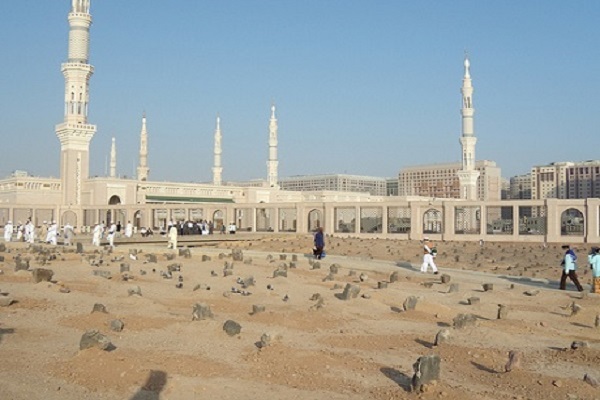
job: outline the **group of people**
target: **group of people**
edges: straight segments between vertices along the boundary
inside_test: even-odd
[[[566,284],[567,276],[574,284],[578,291],[582,292],[584,290],[578,279],[576,271],[577,269],[577,262],[578,258],[574,250],[570,245],[563,245],[562,248],[565,252],[560,266],[563,268],[560,283],[560,290],[566,290]],[[600,294],[600,248],[596,247],[592,247],[591,251],[587,258],[588,263],[592,271],[593,284],[592,291],[595,293]]]
[[[13,237],[16,229],[16,236],[15,241],[27,242],[32,244],[38,242],[54,245],[58,245],[58,236],[60,236],[60,230],[58,225],[55,220],[51,222],[43,221],[42,225],[36,228],[31,219],[28,219],[24,225],[19,221],[16,227],[9,219],[4,227],[4,238],[5,242],[9,242],[13,241]],[[66,223],[63,228],[64,245],[70,245],[74,234],[74,227],[68,223]]]
[[[161,232],[164,234],[170,235],[170,231],[172,227],[176,227],[178,235],[209,235],[213,234],[215,229],[215,224],[211,221],[203,220],[197,221],[193,221],[189,220],[187,221],[183,221],[177,222],[171,221],[167,224],[166,231]],[[226,228],[224,224],[220,228],[220,233],[224,234]]]

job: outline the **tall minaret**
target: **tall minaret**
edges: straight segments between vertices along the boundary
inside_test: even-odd
[[[221,144],[222,136],[220,126],[220,118],[221,117],[217,116],[216,123],[216,127],[214,135],[214,167],[212,168],[213,174],[213,185],[222,185],[222,170],[221,159],[222,149]]]
[[[145,181],[148,179],[149,171],[147,159],[148,155],[148,151],[147,147],[148,141],[146,125],[146,115],[144,112],[142,120],[142,126],[140,136],[140,141],[139,164],[137,170],[137,179],[140,181]]]
[[[470,63],[467,55],[465,56],[464,65],[465,70],[461,92],[462,94],[462,107],[461,111],[462,119],[462,134],[460,141],[462,148],[462,169],[457,172],[460,184],[461,199],[474,200],[478,200],[477,185],[477,180],[479,176],[479,171],[475,170],[475,147],[477,140],[474,134],[473,119],[474,111],[472,98],[473,90],[470,73]]]
[[[56,134],[61,144],[60,174],[61,178],[62,202],[66,205],[81,205],[82,184],[89,176],[89,144],[96,131],[96,126],[88,124],[89,86],[89,81],[93,73],[93,67],[88,63],[89,53],[89,32],[92,21],[90,13],[90,0],[72,0],[72,7],[68,17],[70,28],[69,34],[68,61],[62,64],[61,69],[65,79],[64,116],[64,121],[56,126]]]
[[[275,105],[272,105],[271,110],[271,116],[269,124],[269,158],[267,162],[268,171],[268,175],[267,179],[270,187],[276,187],[278,182],[278,162],[277,157],[278,131],[277,120],[275,116]]]
[[[115,179],[116,175],[116,167],[117,163],[116,158],[116,140],[113,136],[112,141],[110,155],[110,177]]]

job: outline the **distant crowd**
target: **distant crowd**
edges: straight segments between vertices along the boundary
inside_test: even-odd
[[[32,221],[29,218],[24,224],[20,221],[15,225],[9,220],[4,227],[4,239],[6,242],[15,241],[34,243],[39,242],[57,245],[58,236],[61,235],[59,226],[55,221],[44,221],[40,226],[35,227]],[[62,234],[66,245],[70,245],[74,235],[74,227],[67,222],[62,229]]]

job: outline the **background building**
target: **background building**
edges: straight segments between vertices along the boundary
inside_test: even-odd
[[[463,168],[462,163],[449,163],[447,164],[436,164],[416,166],[403,168],[399,173],[398,183],[398,196],[420,196],[436,198],[461,198],[460,184],[457,172]],[[480,174],[477,180],[477,200],[501,200],[501,170],[494,161],[482,160],[475,163],[475,169]]]
[[[531,170],[531,199],[537,199],[557,198],[560,199],[582,199],[596,197],[600,197],[600,160],[592,160],[581,162],[556,162],[541,166],[534,166]]]
[[[282,190],[300,191],[332,191],[353,192],[368,193],[375,196],[387,196],[387,187],[386,178],[340,174],[328,174],[326,175],[306,175],[283,178],[279,179],[279,185]]]
[[[387,192],[387,196],[397,196],[399,195],[398,188],[399,182],[398,184],[398,179],[399,178],[396,177],[392,178],[387,178],[386,180]]]
[[[532,199],[532,194],[531,190],[532,186],[531,174],[524,174],[516,176],[510,178],[510,186],[508,194],[507,199]]]

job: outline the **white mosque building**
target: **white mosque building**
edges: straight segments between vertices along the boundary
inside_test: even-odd
[[[65,79],[64,120],[55,127],[60,144],[60,178],[33,177],[18,172],[0,181],[0,226],[11,220],[16,222],[31,219],[36,226],[47,220],[55,220],[62,225],[68,222],[84,232],[96,223],[112,221],[156,228],[164,227],[168,220],[211,220],[217,229],[224,224],[235,223],[239,229],[254,232],[309,232],[322,225],[327,232],[343,235],[375,234],[403,239],[420,239],[425,233],[433,239],[485,240],[516,240],[535,231],[539,236],[527,236],[527,240],[545,240],[560,239],[561,216],[576,211],[583,215],[586,228],[580,240],[600,240],[599,222],[600,199],[575,200],[565,203],[535,200],[520,204],[476,199],[479,174],[476,167],[471,77],[469,60],[465,59],[465,71],[462,88],[462,166],[457,173],[460,183],[460,199],[444,199],[427,197],[378,196],[363,192],[281,190],[278,169],[278,126],[275,105],[272,106],[265,137],[268,142],[268,155],[266,177],[258,183],[234,184],[223,182],[221,121],[217,116],[214,137],[213,182],[204,184],[153,181],[148,160],[148,141],[152,140],[145,114],[142,118],[136,179],[116,177],[117,140],[113,137],[110,155],[110,173],[105,177],[89,177],[90,143],[96,132],[96,126],[88,121],[89,85],[94,69],[89,63],[89,39],[91,22],[90,0],[73,0],[68,16],[69,30],[68,60],[60,66]],[[523,231],[519,215],[538,215],[536,230]],[[503,226],[502,232],[490,229],[493,225]],[[522,212],[522,206],[536,211]]]
[[[277,158],[278,130],[275,104],[271,108],[271,115],[268,124],[268,157],[266,178],[257,185],[225,185],[222,179],[222,133],[218,116],[214,136],[214,154],[213,181],[209,184],[152,181],[148,161],[148,135],[146,114],[142,117],[137,172],[135,180],[116,177],[116,139],[112,138],[110,157],[110,172],[108,177],[89,177],[90,143],[96,132],[96,126],[88,121],[89,98],[89,83],[95,68],[89,64],[91,15],[90,10],[91,0],[72,0],[71,10],[68,16],[69,27],[68,60],[60,66],[65,79],[64,108],[64,120],[56,126],[56,134],[60,142],[60,178],[31,177],[22,172],[0,181],[0,225],[11,219],[16,221],[31,218],[37,226],[44,220],[57,220],[62,224],[69,222],[76,226],[89,226],[108,219],[133,220],[137,226],[159,226],[169,219],[204,219],[214,221],[217,225],[233,219],[223,209],[225,205],[249,203],[298,202],[315,195],[297,192],[282,192],[278,186],[278,162]],[[369,194],[359,193],[332,194],[318,193],[319,200],[331,198],[337,201],[347,200],[354,201],[371,200]],[[158,211],[150,211],[149,205],[171,205]],[[173,215],[173,205],[188,205]]]

